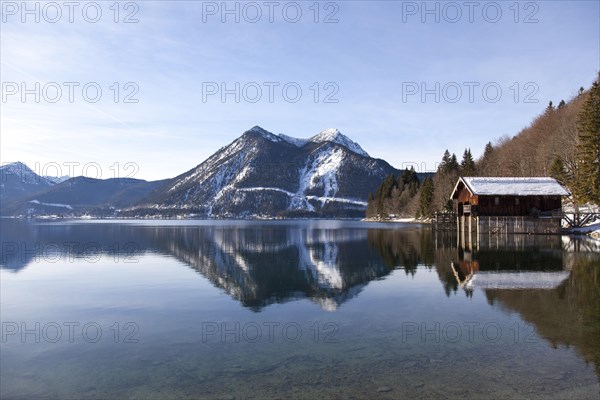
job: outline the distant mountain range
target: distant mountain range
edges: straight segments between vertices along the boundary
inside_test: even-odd
[[[116,178],[103,180],[81,177],[54,179],[38,175],[21,162],[0,166],[0,208],[2,215],[30,215],[154,217],[239,218],[266,217],[364,217],[368,197],[386,176],[400,172],[383,160],[373,158],[356,143],[336,129],[328,129],[308,139],[293,138],[282,134],[276,135],[256,126],[194,168],[172,179],[151,182],[128,178]]]

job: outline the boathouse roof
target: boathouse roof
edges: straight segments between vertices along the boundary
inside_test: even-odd
[[[550,177],[461,177],[457,182],[450,198],[454,198],[458,190],[462,183],[472,195],[509,196],[567,196],[571,193],[556,180]]]

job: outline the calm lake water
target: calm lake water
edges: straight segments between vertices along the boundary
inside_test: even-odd
[[[600,253],[597,241],[549,236],[487,237],[475,245],[459,244],[453,235],[432,232],[428,227],[341,221],[121,221],[27,222],[1,220],[0,284],[2,333],[0,368],[0,397],[4,399],[207,398],[263,399],[328,398],[418,399],[422,398],[513,399],[517,398],[600,399]]]

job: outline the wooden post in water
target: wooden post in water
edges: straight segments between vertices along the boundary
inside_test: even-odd
[[[479,216],[478,216],[474,218],[476,218],[475,224],[476,222],[476,246],[477,252],[479,249],[479,242],[480,238],[479,237],[480,233],[479,220]]]
[[[468,236],[468,240],[469,246],[472,250],[472,219],[473,219],[472,215],[469,215],[468,219],[469,223]]]

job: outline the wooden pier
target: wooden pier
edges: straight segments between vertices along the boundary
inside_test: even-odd
[[[563,221],[567,223],[570,228],[580,228],[592,223],[596,221],[600,221],[600,213],[588,212],[562,212],[561,215]]]
[[[454,212],[437,212],[432,217],[432,226],[437,230],[441,230],[456,231],[457,227],[458,219],[458,214]]]

